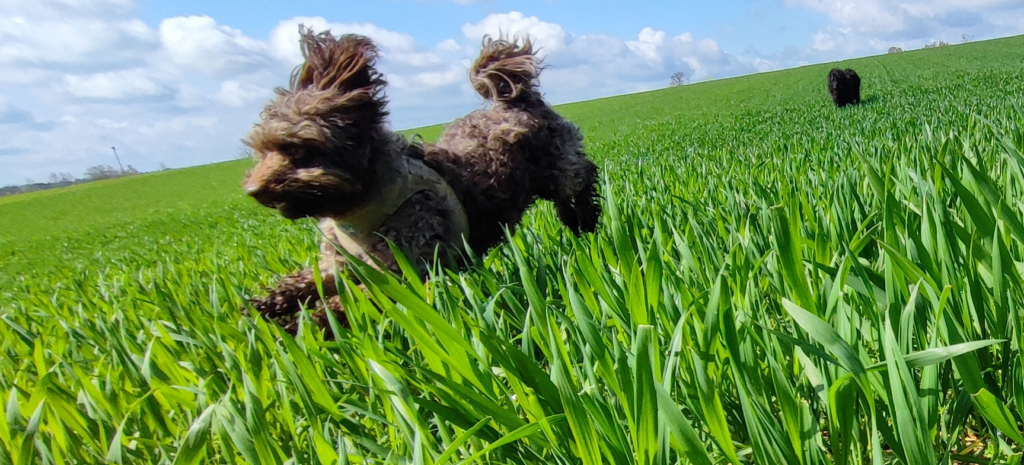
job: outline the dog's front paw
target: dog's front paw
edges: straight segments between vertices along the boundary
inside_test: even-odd
[[[250,307],[266,319],[273,322],[293,336],[297,334],[300,314],[304,307],[296,299],[288,299],[281,295],[272,294],[261,298],[253,298],[249,300],[249,306],[243,309],[243,314],[250,316]],[[316,304],[316,310],[311,314],[312,322],[325,331],[324,340],[332,340],[334,336],[327,312],[331,312],[340,328],[349,328],[349,322],[337,296],[330,297],[327,303],[318,300]]]
[[[297,332],[299,312],[301,311],[301,307],[297,301],[278,294],[272,294],[265,297],[256,297],[249,300],[249,306],[243,309],[243,314],[252,316],[250,308],[266,319],[273,322],[282,328],[287,332],[293,335]]]
[[[332,314],[339,328],[350,328],[350,324],[346,313],[340,303],[340,300],[336,295],[328,299],[326,303],[322,301],[319,303],[317,311],[311,315],[313,322],[324,331],[324,340],[335,340],[335,335],[330,323],[328,313]]]

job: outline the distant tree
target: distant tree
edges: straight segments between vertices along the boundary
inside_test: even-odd
[[[58,174],[56,173],[51,173],[48,178],[48,179],[51,184],[60,182],[60,178]]]
[[[97,165],[87,169],[84,174],[85,179],[92,181],[113,178],[119,176],[120,171],[109,165]]]
[[[162,171],[169,170],[169,166],[168,168],[162,161],[159,165],[159,170]]]
[[[61,182],[73,182],[76,180],[75,176],[70,173],[61,173],[59,174]]]
[[[924,48],[926,49],[943,47],[951,45],[950,44],[946,42],[940,40],[940,41],[930,43],[925,45]]]
[[[670,87],[674,87],[679,86],[685,84],[685,75],[682,71],[672,74],[670,81]]]
[[[961,42],[963,43],[967,43],[973,40],[973,36],[969,36],[968,34],[964,33],[961,37]]]
[[[133,175],[138,174],[141,172],[131,165],[128,165],[127,168],[122,172],[125,174]]]
[[[890,54],[901,53],[903,52],[903,49],[899,47],[895,46],[893,46],[888,49],[888,53]]]
[[[27,179],[26,177],[26,185],[36,184],[35,183],[35,182],[32,178],[28,177]]]

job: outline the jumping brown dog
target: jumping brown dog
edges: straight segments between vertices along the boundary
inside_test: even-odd
[[[296,316],[304,304],[320,307],[313,317],[326,328],[325,306],[346,323],[334,280],[334,267],[346,267],[341,248],[360,260],[396,272],[400,271],[387,239],[399,246],[424,277],[438,247],[460,249],[467,243],[478,254],[504,241],[506,228],[513,231],[536,198],[554,201],[560,220],[576,234],[595,230],[601,212],[597,166],[585,156],[579,129],[561,117],[544,100],[537,86],[540,65],[529,40],[484,39],[483,50],[469,72],[472,85],[491,104],[489,109],[475,111],[449,125],[436,144],[413,144],[385,127],[384,78],[374,67],[378,51],[370,39],[353,34],[335,38],[329,31],[318,33],[299,27],[304,61],[293,73],[288,90],[280,88],[246,139],[258,162],[245,183],[245,191],[263,205],[276,209],[287,218],[318,217],[323,235],[320,266],[326,302],[321,302],[310,268],[285,276],[267,296],[251,300],[254,309],[294,333]]]

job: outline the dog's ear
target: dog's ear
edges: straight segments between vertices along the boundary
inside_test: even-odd
[[[378,49],[370,39],[362,35],[350,34],[335,38],[329,30],[315,33],[310,29],[300,25],[300,46],[305,63],[296,68],[291,76],[290,89],[293,93],[306,91],[317,95],[318,102],[307,109],[325,115],[342,106],[361,108],[361,112],[373,112],[381,122],[385,116],[383,90],[386,83],[382,74],[375,69]]]

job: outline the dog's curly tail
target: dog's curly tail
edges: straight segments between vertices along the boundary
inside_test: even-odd
[[[536,80],[541,70],[540,60],[536,57],[531,40],[527,36],[520,45],[518,38],[507,40],[503,38],[493,39],[489,36],[485,36],[481,53],[470,70],[470,80],[475,90],[487,100],[502,102],[512,101],[524,93],[536,89]]]

